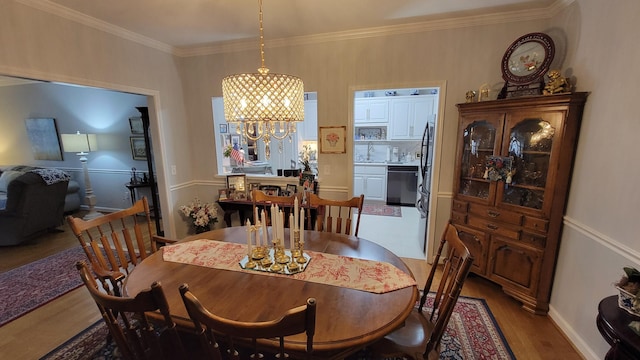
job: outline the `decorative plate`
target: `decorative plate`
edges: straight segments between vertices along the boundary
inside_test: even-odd
[[[511,84],[519,85],[528,84],[540,79],[546,74],[554,57],[555,51],[554,41],[547,35],[543,33],[531,33],[523,36],[514,41],[504,54],[501,67],[504,80]]]

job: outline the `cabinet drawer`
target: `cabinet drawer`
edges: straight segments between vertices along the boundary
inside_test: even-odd
[[[354,172],[355,174],[376,175],[386,175],[386,170],[387,170],[385,165],[380,165],[382,166],[354,166]]]
[[[522,221],[523,215],[518,213],[507,211],[502,210],[477,204],[470,204],[469,208],[469,212],[483,217],[515,225],[522,225]]]
[[[537,218],[531,217],[526,216],[524,219],[524,227],[535,230],[543,232],[547,232],[548,231],[548,227],[549,221],[544,219]]]
[[[516,230],[508,227],[505,224],[487,219],[474,216],[469,216],[468,221],[468,225],[472,226],[492,234],[500,235],[515,240],[519,240],[520,236],[520,230]]]
[[[457,200],[453,200],[452,206],[452,210],[454,211],[466,213],[468,210],[468,203],[464,201]]]
[[[451,221],[458,223],[465,224],[466,222],[467,217],[466,213],[459,212],[455,211],[452,211],[451,217]]]
[[[537,248],[544,249],[546,245],[546,237],[525,232],[523,232],[521,236],[521,242],[529,244]]]

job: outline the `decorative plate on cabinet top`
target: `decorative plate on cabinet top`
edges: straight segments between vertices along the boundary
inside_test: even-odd
[[[543,33],[531,33],[520,37],[510,45],[503,57],[501,67],[504,80],[511,84],[519,85],[528,84],[540,79],[546,74],[554,57],[555,51],[554,41],[547,35]]]

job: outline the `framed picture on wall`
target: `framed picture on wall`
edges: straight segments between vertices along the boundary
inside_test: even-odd
[[[130,142],[133,160],[146,160],[147,156],[145,142],[144,137],[140,136],[130,136]]]
[[[219,132],[222,134],[224,134],[228,132],[228,125],[226,124],[220,124],[219,127]]]
[[[32,149],[35,160],[54,160],[63,161],[56,124],[54,118],[30,118],[25,120],[26,129]]]
[[[144,133],[143,122],[141,117],[131,117],[130,119],[129,117],[130,129],[132,134],[142,134]]]
[[[346,126],[334,126],[330,127],[319,127],[319,132],[318,136],[320,151],[320,153],[346,153]]]

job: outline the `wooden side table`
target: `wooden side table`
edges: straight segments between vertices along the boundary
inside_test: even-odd
[[[603,299],[599,304],[598,309],[598,315],[596,321],[597,327],[602,336],[612,347],[606,355],[605,360],[613,360],[622,359],[627,360],[640,359],[640,336],[630,329],[628,325],[632,321],[640,321],[640,317],[635,316],[618,307],[618,296],[614,295]]]

